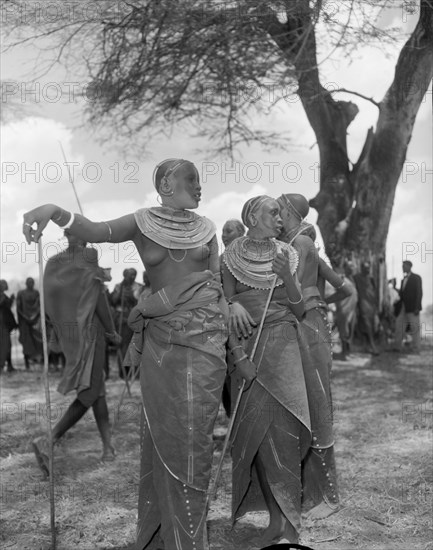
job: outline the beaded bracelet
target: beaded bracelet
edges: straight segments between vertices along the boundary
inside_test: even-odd
[[[109,226],[108,222],[102,222],[105,223],[108,228],[109,232],[108,242],[111,241],[112,235],[112,231],[110,225]]]
[[[246,353],[239,358],[233,362],[235,366],[236,365],[240,362],[243,361],[243,360],[248,358],[248,356]]]
[[[69,229],[72,225],[75,219],[75,214],[71,213],[70,214],[71,216],[69,220],[66,224],[62,225],[59,225],[60,228],[64,230]]]
[[[63,214],[63,210],[61,209],[60,208],[60,212],[58,216],[58,217],[52,219],[53,222],[56,223],[61,219]]]

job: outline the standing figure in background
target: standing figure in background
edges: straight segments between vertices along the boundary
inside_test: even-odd
[[[236,219],[228,219],[223,226],[221,238],[226,249],[230,243],[235,239],[244,235],[246,230],[245,226],[240,220]]]
[[[120,344],[120,338],[112,324],[108,303],[103,294],[104,290],[103,282],[106,278],[105,271],[98,266],[97,250],[86,247],[85,241],[65,231],[69,246],[66,250],[50,258],[46,264],[43,282],[46,312],[65,358],[66,362],[58,388],[59,392],[65,395],[70,392],[76,390],[77,396],[53,428],[53,441],[55,445],[64,434],[78,422],[91,406],[101,438],[103,446],[102,461],[114,459],[115,452],[111,442],[111,432],[105,392],[104,374],[106,338],[111,339],[114,344]],[[45,436],[41,436],[32,441],[35,455],[42,470],[48,473],[48,441]]]
[[[128,268],[123,271],[123,281],[116,285],[110,296],[111,300],[111,304],[115,307],[115,322],[116,328],[122,338],[121,352],[122,358],[124,358],[132,336],[132,331],[128,325],[128,317],[132,309],[137,305],[138,299],[144,286],[135,281],[137,274],[136,268]],[[119,367],[119,376],[122,377],[123,375]]]
[[[243,223],[237,219],[228,219],[223,226],[221,238],[225,248],[227,248],[231,242],[245,234],[246,229]],[[228,353],[227,360],[228,367],[222,395],[222,403],[227,416],[231,417],[231,380],[229,372],[233,366],[231,365],[232,357]],[[224,271],[223,266],[223,254],[220,254],[220,260],[221,280],[223,283],[223,275]]]
[[[369,261],[364,261],[361,265],[361,271],[354,276],[356,287],[358,294],[358,326],[361,333],[365,336],[370,347],[370,350],[373,355],[378,355],[379,351],[376,346],[374,337],[376,330],[376,324],[378,321],[378,313],[377,309],[378,299],[376,286],[374,280],[370,274],[371,265]]]
[[[395,347],[396,351],[402,351],[404,335],[408,326],[408,332],[412,339],[410,351],[414,353],[419,353],[421,341],[420,327],[420,312],[422,309],[422,280],[420,276],[412,272],[412,262],[408,261],[404,261],[402,267],[404,274],[404,279],[402,280],[400,292],[400,310],[396,319],[395,340]]]
[[[396,325],[396,319],[400,310],[401,303],[399,291],[396,287],[397,281],[395,277],[388,280],[385,296],[383,303],[382,324],[385,333],[386,343],[393,345]],[[392,352],[392,348],[387,350]]]
[[[146,298],[152,294],[152,290],[150,282],[149,277],[146,271],[143,271],[143,273],[142,277],[143,283],[141,287],[140,295],[142,298]]]
[[[277,199],[280,206],[283,228],[279,239],[293,245],[299,255],[299,266],[297,271],[302,290],[305,307],[305,314],[299,325],[298,335],[303,369],[307,390],[313,441],[302,465],[303,499],[303,508],[307,511],[309,519],[323,519],[339,509],[339,499],[334,449],[333,410],[330,379],[332,364],[331,335],[327,314],[327,303],[332,303],[348,296],[350,292],[339,275],[332,270],[319,256],[313,240],[315,236],[314,228],[304,220],[309,211],[308,201],[302,194],[283,194]],[[325,300],[324,294],[326,280],[336,291]]]
[[[25,280],[26,288],[18,292],[17,297],[17,309],[19,328],[19,340],[22,345],[26,369],[30,369],[30,360],[36,360],[41,361],[43,358],[43,352],[41,328],[40,313],[40,300],[39,291],[34,288],[35,283],[33,278],[30,277]]]
[[[345,361],[350,353],[351,347],[356,321],[356,316],[358,297],[356,286],[353,274],[354,270],[354,264],[350,261],[346,261],[344,265],[344,282],[346,287],[351,290],[351,295],[336,303],[336,322],[339,333],[341,344],[341,352],[338,357],[338,359]],[[333,358],[337,358],[335,354]]]
[[[8,289],[8,284],[6,280],[1,279],[0,282],[0,371],[1,373],[6,362],[7,366],[7,372],[13,372],[15,369],[12,364],[11,355],[11,339],[10,335],[11,331],[17,328],[17,324],[14,316],[11,310],[12,305],[15,298],[13,294],[9,297],[5,293]]]

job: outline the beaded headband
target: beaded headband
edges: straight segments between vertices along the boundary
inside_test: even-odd
[[[292,203],[289,199],[286,194],[282,194],[277,200],[280,204],[282,203],[289,211],[296,218],[300,221],[304,220],[301,214]]]
[[[242,210],[241,218],[244,225],[249,226],[249,216],[256,212],[264,203],[267,200],[273,200],[272,198],[266,195],[260,195],[262,196],[257,196],[250,199],[246,202]]]
[[[166,159],[159,163],[155,168],[153,172],[153,176],[152,177],[154,186],[157,190],[156,178],[156,174],[160,167],[169,162],[175,162],[172,166],[167,168],[162,178],[166,178],[175,173],[175,171],[188,161],[184,159],[170,158],[171,159]]]

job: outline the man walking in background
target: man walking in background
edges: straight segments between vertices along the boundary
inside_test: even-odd
[[[408,261],[404,261],[402,267],[404,274],[400,290],[400,310],[396,319],[395,340],[395,351],[402,351],[406,327],[412,339],[411,346],[409,350],[414,353],[419,353],[421,340],[420,329],[420,312],[422,309],[422,280],[420,276],[412,272],[412,262]]]

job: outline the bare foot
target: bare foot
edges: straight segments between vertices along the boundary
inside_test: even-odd
[[[103,452],[100,459],[103,462],[112,462],[115,460],[116,454],[115,450],[113,446],[109,445],[104,447]]]
[[[38,464],[40,468],[47,478],[49,475],[49,444],[48,440],[45,436],[41,436],[33,440],[32,445]]]
[[[341,508],[339,504],[335,505],[331,505],[323,501],[322,502],[310,510],[305,514],[305,518],[309,520],[317,520],[324,519],[329,516],[336,512]]]
[[[276,520],[272,520],[269,525],[262,534],[254,539],[254,542],[260,545],[268,545],[272,543],[276,543],[284,539],[291,543],[298,543],[298,536],[295,529],[293,527],[285,518],[281,517]]]

